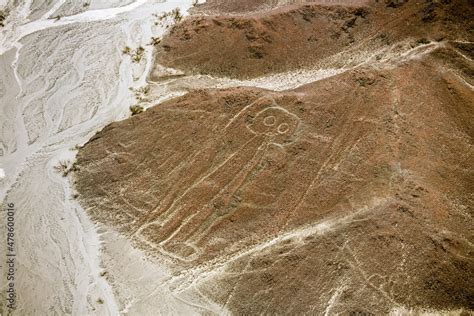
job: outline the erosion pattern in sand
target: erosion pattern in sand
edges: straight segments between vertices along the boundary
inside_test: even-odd
[[[181,6],[183,13],[192,1],[173,1],[166,3],[155,1],[87,1],[91,6],[85,7],[81,1],[7,1],[9,14],[4,27],[0,29],[0,166],[2,173],[0,180],[0,200],[16,205],[16,273],[17,307],[13,315],[78,314],[116,315],[127,306],[125,301],[116,298],[107,280],[100,276],[101,270],[99,252],[101,246],[96,228],[74,200],[68,181],[54,170],[60,160],[74,160],[74,145],[86,142],[97,129],[129,115],[128,108],[135,99],[128,88],[144,86],[151,58],[151,48],[147,46],[152,36],[160,36],[165,29],[154,25],[152,14],[166,12]],[[145,56],[139,64],[133,64],[120,53],[125,45],[146,47]],[[0,313],[5,312],[5,265],[2,264],[1,301]],[[58,20],[48,19],[59,11],[68,16]],[[3,219],[0,233],[6,237]],[[72,8],[80,4],[81,10]]]

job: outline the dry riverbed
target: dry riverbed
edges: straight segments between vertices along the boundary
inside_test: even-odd
[[[16,308],[13,315],[54,314],[95,315],[117,315],[126,310],[133,311],[122,297],[117,298],[104,272],[101,255],[102,239],[97,228],[76,201],[68,179],[55,169],[62,163],[69,164],[75,159],[76,145],[86,142],[95,132],[111,122],[130,116],[129,107],[135,99],[129,88],[138,88],[144,85],[152,53],[151,46],[147,46],[152,36],[161,36],[165,28],[154,25],[154,14],[166,13],[179,6],[184,13],[192,1],[89,1],[90,5],[79,10],[70,7],[74,1],[26,1],[14,6],[4,3],[10,11],[0,35],[0,201],[15,204],[15,274]],[[124,46],[147,48],[140,63],[134,63],[121,53]],[[3,313],[7,313],[5,301],[6,282],[2,280],[0,287]],[[59,19],[51,19],[58,11],[69,12]],[[1,236],[6,235],[6,223],[2,219]],[[125,243],[120,252],[133,256],[133,252],[124,249]],[[114,261],[117,266],[121,264],[119,255]],[[6,275],[7,267],[2,265],[2,275]]]

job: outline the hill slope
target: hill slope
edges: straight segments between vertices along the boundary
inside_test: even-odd
[[[474,93],[464,77],[472,62],[444,57],[459,54],[456,45],[445,44],[420,57],[390,66],[384,63],[350,71],[291,91],[279,92],[249,88],[195,91],[162,104],[125,121],[112,124],[95,136],[79,153],[76,166],[77,188],[95,220],[110,225],[161,260],[175,272],[176,291],[182,293],[194,288],[236,314],[294,314],[318,312],[386,313],[395,308],[428,308],[438,310],[474,309],[473,217],[474,165],[473,135]]]
[[[372,57],[381,58],[399,45],[415,45],[429,41],[456,40],[473,41],[474,14],[470,0],[448,1],[433,1],[381,1],[362,6],[322,6],[311,4],[300,6],[287,6],[267,11],[241,15],[214,15],[204,16],[198,15],[187,19],[173,28],[156,49],[156,64],[179,69],[188,73],[196,73],[239,78],[254,77],[308,67],[327,68],[351,67],[367,61]],[[226,11],[227,1],[221,3],[222,10]],[[152,80],[160,79],[151,75]]]

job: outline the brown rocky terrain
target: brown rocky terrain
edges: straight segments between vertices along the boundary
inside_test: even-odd
[[[371,55],[404,41],[411,41],[414,46],[417,42],[432,41],[440,41],[444,39],[462,40],[472,40],[473,21],[472,4],[469,0],[447,1],[433,1],[397,1],[375,2],[365,6],[323,6],[312,4],[287,6],[272,10],[236,16],[216,15],[197,15],[174,27],[157,49],[156,63],[187,72],[239,78],[257,77],[265,74],[281,72],[304,67],[338,68],[344,66],[357,65]],[[228,11],[229,1],[223,1],[219,7],[215,2],[209,6],[221,8],[224,12]],[[232,7],[236,12],[239,1],[234,1]],[[159,79],[152,75],[151,80]]]
[[[462,17],[473,16],[467,1],[415,2],[380,2],[364,8],[308,6],[283,8],[253,17],[192,17],[176,27],[163,42],[171,48],[157,53],[159,63],[186,71],[244,77],[311,65],[310,60],[323,60],[346,50],[346,41],[377,41],[392,48],[377,58],[332,77],[283,92],[248,87],[198,90],[160,104],[122,122],[115,122],[98,132],[78,153],[74,176],[80,199],[93,219],[120,232],[174,273],[174,291],[183,293],[192,288],[233,314],[321,314],[378,315],[400,310],[416,310],[474,312],[474,158],[473,139],[474,133],[473,48],[470,21],[460,22]],[[254,35],[259,43],[268,33],[261,58],[252,58],[247,51]],[[301,37],[316,31],[319,45],[301,44]],[[339,29],[351,20],[350,30],[331,40],[332,30]],[[232,30],[233,38],[228,33],[214,30]],[[183,34],[192,29],[188,40]],[[413,25],[413,30],[400,26]]]
[[[175,260],[172,266],[178,270],[203,265],[223,269],[223,273],[203,282],[202,289],[237,313],[309,313],[312,307],[319,311],[338,290],[341,311],[358,310],[374,313],[386,312],[393,306],[416,306],[443,309],[474,308],[472,211],[474,186],[472,137],[473,93],[457,75],[438,66],[439,51],[435,52],[425,60],[408,62],[394,69],[376,69],[364,68],[283,93],[252,89],[197,91],[163,104],[128,120],[112,124],[94,137],[78,155],[77,186],[94,219],[113,226],[146,248]]]
[[[366,4],[368,0],[241,0],[237,1],[221,0],[207,0],[206,2],[196,5],[192,10],[193,13],[204,14],[234,15],[251,13],[253,12],[266,11],[277,8],[292,5],[310,4],[327,5],[337,5],[354,6]]]

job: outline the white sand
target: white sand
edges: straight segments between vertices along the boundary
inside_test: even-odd
[[[0,200],[15,204],[17,268],[15,286],[18,297],[18,307],[12,315],[72,314],[77,315],[117,315],[127,306],[124,297],[116,298],[113,290],[106,278],[99,275],[102,270],[100,253],[101,243],[96,228],[90,221],[83,210],[72,197],[73,193],[68,180],[54,170],[60,161],[73,160],[75,152],[71,150],[75,145],[84,143],[98,130],[110,122],[122,119],[129,115],[129,106],[135,101],[128,87],[137,88],[146,84],[145,75],[151,59],[151,47],[145,46],[156,33],[152,33],[152,14],[170,10],[178,6],[185,10],[192,1],[171,1],[167,3],[151,0],[139,0],[120,7],[95,9],[55,21],[46,18],[65,1],[55,1],[37,20],[29,21],[30,12],[29,1],[21,2],[11,13],[6,27],[0,32],[0,165],[6,176],[0,183]],[[147,55],[137,78],[133,79],[134,70],[129,59],[120,52],[126,44],[134,48],[142,45],[147,48]],[[135,259],[125,256],[134,254],[129,244],[111,264],[114,271],[121,275],[120,266]],[[121,284],[113,284],[122,293],[134,285],[126,276]],[[4,222],[0,226],[0,235],[5,236]],[[5,291],[5,282],[1,282],[0,291]],[[142,297],[139,288],[135,295]],[[179,311],[180,302],[173,309]],[[155,280],[151,277],[151,285]]]

